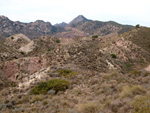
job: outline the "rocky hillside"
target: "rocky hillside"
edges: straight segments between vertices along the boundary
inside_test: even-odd
[[[133,29],[133,26],[127,25],[122,25],[112,21],[105,22],[99,21],[95,21],[89,20],[82,16],[79,16],[77,17],[67,25],[73,27],[74,27],[84,32],[89,34],[90,35],[100,35],[102,36],[117,32],[118,33],[123,33],[129,31],[132,27]]]
[[[74,36],[74,37],[86,36],[90,36],[95,35],[104,36],[115,33],[119,33],[118,34],[126,32],[132,29],[133,27],[134,26],[126,25],[122,25],[118,23],[112,21],[104,22],[100,21],[96,21],[90,20],[86,18],[82,15],[77,16],[75,19],[74,19],[66,26],[64,31],[61,33],[59,33],[53,36],[58,37],[56,36],[65,37],[71,37],[70,35]],[[83,33],[78,33],[78,35],[77,36],[74,34],[77,34],[72,32],[73,29],[74,30],[75,29]],[[68,28],[71,29],[72,29],[71,32],[70,33],[70,29],[68,32]]]
[[[149,52],[150,52],[150,28],[143,27],[139,27],[141,28],[133,29],[129,32],[123,34],[123,36],[129,36],[130,34],[130,36],[129,40],[133,42],[135,44],[139,46],[145,50]]]
[[[109,21],[110,22],[93,21],[85,18],[84,16],[80,15],[74,19],[68,24],[64,23],[58,24],[53,26],[50,22],[45,22],[41,20],[38,20],[34,22],[28,23],[24,23],[17,21],[12,21],[8,18],[4,16],[0,16],[0,39],[5,38],[12,35],[21,33],[25,35],[31,39],[39,38],[42,36],[49,36],[53,35],[55,37],[59,37],[68,38],[84,36],[96,35],[100,35],[102,36],[107,35],[113,33],[122,33],[128,31],[132,28],[132,26],[126,25],[122,25],[115,22]]]
[[[45,113],[49,112],[54,113],[97,113],[101,112],[106,113],[149,113],[150,99],[149,95],[150,93],[150,53],[148,47],[149,28],[139,27],[141,28],[135,28],[130,31],[123,34],[110,34],[106,36],[92,37],[64,38],[42,37],[38,39],[31,40],[22,34],[13,35],[13,38],[9,37],[3,41],[1,41],[0,48],[0,85],[1,83],[0,92],[0,110],[5,113],[10,112],[18,113],[23,112],[32,113],[36,113],[40,112]],[[147,41],[139,41],[145,37]],[[18,40],[22,40],[19,44]]]
[[[38,20],[34,22],[28,23],[23,23],[18,21],[14,22],[16,21],[11,21],[11,20],[4,16],[0,16],[0,35],[4,37],[6,37],[11,36],[11,35],[20,33],[24,34],[32,39],[37,38],[41,37],[39,36],[47,35],[51,35],[57,32],[58,30],[59,32],[59,28],[57,28],[51,25],[51,23],[42,21],[43,20]]]

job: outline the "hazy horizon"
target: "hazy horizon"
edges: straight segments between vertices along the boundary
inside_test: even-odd
[[[79,15],[83,15],[84,16],[88,19],[102,21],[114,21],[123,24],[133,25],[140,24],[141,26],[145,26],[150,27],[150,12],[149,1],[147,0],[134,0],[130,1],[128,0],[124,1],[116,0],[110,1],[112,0],[95,0],[89,1],[81,0],[83,1],[78,0],[74,1],[66,0],[57,0],[53,1],[45,0],[31,0],[33,1],[25,0],[0,0],[1,4],[0,5],[0,15],[3,15],[14,21],[19,21],[28,23],[29,22],[33,22],[37,20],[42,20],[46,22],[49,22],[54,25],[55,24],[63,22],[69,23],[70,21]]]

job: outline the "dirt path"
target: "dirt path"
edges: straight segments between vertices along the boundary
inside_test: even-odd
[[[146,68],[145,69],[145,70],[150,72],[150,65]]]

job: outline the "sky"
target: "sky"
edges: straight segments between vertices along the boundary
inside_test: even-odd
[[[69,23],[71,20],[79,15],[82,15],[89,19],[93,20],[106,21],[111,21],[109,20],[115,21],[122,24],[126,24],[133,25],[140,24],[141,26],[145,26],[150,27],[150,0],[0,0],[0,15],[2,15],[6,16],[11,20],[15,21],[28,22],[32,22],[38,20],[43,20],[47,22],[47,21],[54,25],[54,24],[64,22]]]

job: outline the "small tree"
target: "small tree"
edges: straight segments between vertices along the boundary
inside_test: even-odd
[[[22,50],[21,53],[22,55],[26,55],[25,54]]]
[[[13,40],[14,38],[12,35],[11,39]]]
[[[111,54],[111,57],[115,59],[118,57],[114,54]]]
[[[47,51],[50,51],[51,49],[49,47]]]
[[[138,24],[137,23],[136,28],[140,28],[140,25]]]
[[[58,39],[57,38],[56,43],[60,43],[60,40]]]

